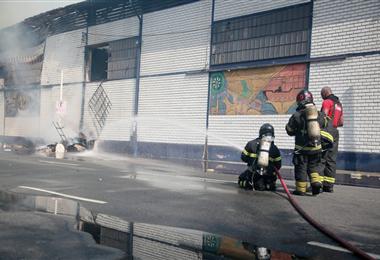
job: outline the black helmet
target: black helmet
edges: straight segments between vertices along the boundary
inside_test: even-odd
[[[274,137],[275,136],[274,133],[274,128],[271,124],[267,123],[264,124],[260,127],[259,134],[260,137],[265,136],[270,136]]]
[[[297,101],[297,105],[305,105],[309,103],[313,103],[313,96],[311,92],[307,90],[302,90],[297,94],[296,101]]]

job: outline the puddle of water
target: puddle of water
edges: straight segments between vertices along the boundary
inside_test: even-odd
[[[272,250],[229,237],[218,235],[196,230],[154,225],[143,223],[129,222],[117,217],[99,213],[94,213],[81,206],[78,202],[72,200],[61,198],[45,196],[36,196],[0,191],[0,211],[24,211],[40,211],[58,215],[63,215],[75,217],[77,229],[91,234],[96,242],[103,245],[119,249],[125,252],[127,259],[245,259],[306,259],[286,252]]]

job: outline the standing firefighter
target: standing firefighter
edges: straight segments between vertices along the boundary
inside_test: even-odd
[[[295,170],[296,189],[293,193],[296,195],[305,195],[307,187],[307,177],[309,177],[313,195],[318,195],[322,186],[322,180],[319,174],[320,169],[322,149],[321,140],[321,130],[325,125],[325,118],[324,114],[318,111],[313,101],[312,93],[306,90],[302,90],[298,94],[296,98],[298,106],[295,113],[291,117],[286,127],[287,134],[295,137],[295,147],[293,159]]]
[[[276,191],[276,183],[277,177],[274,168],[281,169],[281,158],[280,151],[274,143],[274,129],[272,125],[267,123],[262,125],[259,131],[259,137],[247,143],[241,155],[241,160],[247,163],[248,169],[242,173],[239,177],[238,183],[241,188],[249,189],[253,189],[261,191],[265,190]]]
[[[331,126],[332,131],[331,132],[334,138],[334,142],[332,148],[325,151],[322,160],[322,166],[324,175],[323,184],[323,190],[326,192],[333,192],[333,186],[335,182],[336,168],[336,162],[338,150],[339,136],[339,132],[337,128],[343,126],[343,109],[338,97],[333,94],[331,88],[327,87],[323,87],[321,91],[321,96],[323,100],[321,111],[325,113],[331,122],[332,128]]]

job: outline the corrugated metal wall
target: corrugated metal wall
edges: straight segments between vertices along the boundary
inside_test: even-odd
[[[112,107],[100,136],[100,140],[110,140],[129,141],[131,133],[132,126],[134,102],[135,88],[136,83],[135,79],[128,79],[126,80],[117,80],[104,82],[102,85],[106,93],[112,104]],[[112,22],[89,27],[88,32],[88,44],[91,45],[105,43],[116,40],[137,36],[139,29],[139,21],[137,17],[129,18]],[[83,129],[88,135],[91,131],[94,135],[96,133],[93,121],[89,109],[89,101],[101,82],[91,82],[86,84],[84,111],[84,122]]]
[[[162,242],[174,245],[181,245],[200,250],[202,250],[203,242],[203,232],[201,231],[185,229],[172,227],[155,225],[140,223],[134,223],[134,235],[137,236]]]
[[[5,128],[4,134],[7,136],[14,136],[35,137],[39,137],[39,127],[38,123],[39,117],[39,107],[38,107],[40,95],[40,89],[33,89],[23,90],[10,90],[6,92],[2,92],[6,95],[9,94],[16,94],[11,99],[10,97],[8,101],[16,99],[16,105],[10,105],[16,113],[12,115],[8,114],[9,115],[4,114],[5,118],[4,122]],[[31,100],[24,100],[26,106],[24,108],[20,108],[20,101],[18,96],[21,92],[23,96],[31,98]],[[33,103],[37,105],[35,107]]]
[[[39,121],[39,117],[27,117],[23,118],[19,117],[6,117],[5,120],[5,135],[8,136],[13,136],[34,137],[39,137],[39,125],[35,123]]]
[[[51,88],[41,88],[41,95],[40,118],[39,122],[40,124],[40,137],[44,139],[48,142],[56,142],[60,140],[60,138],[56,130],[53,125],[53,121],[58,122],[57,103],[60,98],[60,86],[55,86]],[[81,102],[81,98],[82,84],[72,84],[68,85],[63,85],[63,101],[66,102],[66,110],[62,118],[62,122],[64,129],[65,134],[69,137],[75,137],[78,135],[79,129]]]
[[[276,134],[276,141],[275,141],[279,148],[283,148],[292,149],[293,145],[293,139],[286,134],[285,130],[285,126],[289,119],[290,115],[263,115],[241,116],[237,115],[231,116],[215,116],[210,115],[209,122],[209,145],[218,145],[234,147],[238,150],[245,147],[244,146],[248,141],[257,137],[260,126],[265,123],[270,123],[274,126]],[[311,2],[308,0],[283,0],[275,1],[243,0],[216,0],[215,7],[215,20],[221,20],[260,12],[284,7],[306,2]]]
[[[141,81],[138,123],[138,140],[145,142],[179,143],[192,144],[203,144],[205,136],[205,128],[207,105],[207,92],[208,74],[194,75],[182,75],[143,78]]]
[[[334,94],[338,96],[343,105],[344,113],[344,126],[339,129],[339,151],[365,152],[374,154],[380,153],[380,149],[379,145],[380,141],[379,133],[380,125],[380,105],[379,101],[380,93],[380,76],[379,72],[380,62],[380,55],[370,55],[372,56],[350,58],[343,61],[331,61],[312,64],[310,68],[310,88],[312,92],[316,94],[317,106],[321,106],[322,101],[318,94],[321,88],[327,85],[331,87]],[[380,170],[378,166],[376,170]]]
[[[199,231],[174,228],[167,227],[140,223],[134,223],[133,253],[134,257],[141,259],[187,259],[202,259],[202,255],[191,250],[187,250],[179,247],[180,245],[201,250],[203,241],[203,233]]]
[[[247,142],[258,137],[259,129],[262,124],[269,123],[273,125],[275,129],[275,134],[276,138],[275,142],[278,147],[290,149],[292,148],[292,142],[293,138],[288,136],[285,130],[285,126],[291,115],[278,115],[272,116],[268,115],[248,116],[250,115],[242,116],[233,115],[235,116],[210,116],[209,125],[209,144],[212,145],[229,146],[234,148],[238,151],[242,150]]]
[[[380,123],[380,105],[379,101],[380,93],[380,54],[358,57],[354,57],[343,60],[329,61],[311,64],[310,69],[310,89],[314,95],[318,108],[323,103],[318,93],[322,87],[329,86],[335,95],[339,97],[344,109],[344,127],[339,128],[340,135],[339,146],[339,151],[349,151],[374,153],[380,153],[380,139],[379,135]],[[370,1],[315,1],[314,6],[311,57],[318,57],[330,55],[337,55],[380,50],[380,25],[379,21],[380,7],[380,1],[374,0]]]
[[[216,0],[215,5],[215,21],[222,20],[230,18],[235,17],[252,14],[253,13],[257,13],[274,9],[302,3],[310,2],[310,0],[279,0],[273,1],[251,0]]]
[[[88,32],[88,44],[91,45],[116,40],[137,36],[139,27],[139,21],[137,17],[129,18],[112,22],[89,27]]]
[[[0,121],[1,119],[0,124],[0,133],[4,135],[4,91],[0,91]]]
[[[211,1],[202,1],[144,15],[144,23],[142,55],[142,65],[141,69],[142,75],[158,75],[154,77],[142,77],[140,85],[139,112],[138,125],[138,140],[144,142],[152,142],[190,144],[204,144],[207,103],[208,74],[192,74],[162,75],[169,73],[193,70],[201,70],[207,67],[210,33]]]
[[[86,38],[81,34],[85,31],[81,29],[52,36],[47,38],[46,42],[44,59],[41,78],[41,85],[51,85],[60,83],[61,73],[62,69],[64,73],[64,82],[66,83],[83,82],[84,50],[84,42],[81,41]]]
[[[207,67],[208,59],[208,53],[210,34],[211,4],[211,0],[207,0],[198,2],[147,14],[144,16],[143,25],[143,40],[141,70],[141,75],[151,75],[176,72],[180,71],[197,70],[203,69]]]
[[[102,85],[112,104],[112,107],[110,113],[107,118],[106,123],[100,136],[100,140],[110,140],[129,141],[130,139],[132,125],[135,89],[135,79],[129,79],[127,80],[121,80],[104,82]],[[93,124],[92,118],[90,115],[88,104],[91,97],[99,85],[99,82],[93,82],[86,85],[84,118],[84,131],[88,133],[91,131],[95,133],[96,132]]]
[[[40,116],[39,121],[40,129],[42,129],[43,137],[44,138],[46,142],[55,142],[60,140],[58,135],[52,124],[53,120],[55,120],[56,104],[56,100],[53,99],[53,93],[52,88],[48,87],[50,88],[41,88],[40,105]]]
[[[163,243],[156,242],[151,240],[138,237],[134,237],[133,250],[133,256],[139,259],[162,259],[164,260],[169,259],[188,260],[192,260],[192,259],[196,260],[203,259],[202,255],[189,250],[182,249],[178,247],[171,246]]]

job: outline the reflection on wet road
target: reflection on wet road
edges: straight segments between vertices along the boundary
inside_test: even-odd
[[[201,231],[155,225],[140,223],[129,222],[114,216],[91,212],[82,206],[77,202],[70,200],[61,198],[40,196],[31,196],[0,191],[0,208],[4,211],[40,211],[50,213],[56,215],[65,215],[75,217],[77,229],[91,234],[97,243],[122,250],[128,259],[204,259],[300,259],[294,255],[289,253],[269,249],[228,237]],[[40,232],[44,232],[42,228]]]
[[[301,218],[283,197],[281,187],[276,193],[239,190],[236,184],[236,176],[216,173],[205,173],[201,170],[165,161],[127,158],[106,158],[88,157],[77,160],[57,160],[46,158],[41,161],[40,157],[26,156],[22,157],[3,153],[0,159],[0,190],[39,195],[49,195],[70,198],[78,201],[91,212],[116,217],[130,222],[190,229],[232,238],[251,244],[308,257],[326,253],[329,257],[337,255],[349,260],[349,255],[335,248],[336,244],[318,232]],[[380,190],[353,187],[337,186],[335,194],[322,194],[317,197],[307,197],[297,198],[306,211],[324,225],[332,229],[341,236],[368,252],[380,254],[380,244],[378,214]],[[100,204],[95,202],[108,202]]]

